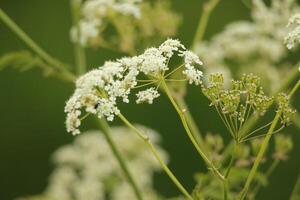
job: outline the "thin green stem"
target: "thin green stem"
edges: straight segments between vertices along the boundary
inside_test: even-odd
[[[268,123],[258,128],[245,136],[240,139],[242,141],[252,135],[265,128],[271,125],[273,123],[271,122]]]
[[[112,136],[111,138],[111,133],[110,128],[108,124],[105,120],[106,119],[97,119],[100,129],[101,128],[105,138],[111,149],[114,156],[119,164],[120,167],[132,188],[138,200],[143,200],[142,194],[137,185],[132,175],[127,166],[126,162],[121,153],[117,147],[117,146],[113,140]]]
[[[257,170],[262,160],[269,143],[270,140],[273,134],[275,128],[280,119],[281,113],[282,112],[277,112],[277,113],[264,139],[259,151],[252,168],[248,176],[244,187],[240,194],[239,199],[242,200],[246,197],[247,193],[252,182],[255,176]],[[300,80],[298,80],[294,87],[292,89],[288,96],[289,96],[290,99],[300,87]]]
[[[208,158],[198,144],[193,135],[193,134],[190,129],[183,113],[182,109],[178,106],[169,89],[167,85],[163,79],[162,82],[162,86],[167,96],[171,102],[178,114],[180,118],[186,132],[189,138],[196,149],[205,162],[218,178],[223,181],[224,179],[223,175],[219,172],[219,171]]]
[[[228,199],[228,183],[225,179],[225,181],[223,181],[223,199],[226,200]]]
[[[170,76],[171,75],[184,66],[184,64],[182,64],[180,65],[164,76],[166,78]]]
[[[70,1],[71,7],[72,19],[73,27],[76,28],[77,39],[74,43],[74,51],[76,63],[76,74],[80,75],[86,72],[87,67],[86,64],[85,50],[80,43],[80,39],[79,39],[81,35],[80,23],[81,5],[81,1],[76,0],[72,0]]]
[[[242,140],[240,140],[240,143],[255,139],[265,136],[267,135],[265,134],[261,134],[263,135],[259,135],[248,138],[246,138]],[[287,126],[283,126],[271,133],[273,135],[280,132],[282,130]]]
[[[66,77],[65,79],[71,80],[75,80],[75,76],[66,69],[64,65],[52,57],[45,51],[32,40],[16,23],[0,8],[0,20],[2,20],[19,38],[30,48],[40,57],[57,70],[58,70],[63,74],[61,75]]]
[[[194,50],[195,49],[198,42],[202,41],[204,35],[207,27],[208,22],[210,18],[212,12],[219,2],[221,0],[211,0],[204,4],[202,14],[199,21],[195,36],[192,44],[192,48],[190,49]]]
[[[265,177],[268,178],[273,172],[276,168],[280,162],[281,161],[277,159],[275,160],[274,160],[268,169],[265,174]],[[252,194],[251,192],[251,196],[254,200],[255,197],[262,185],[261,182],[258,182],[254,188]]]
[[[291,195],[290,200],[295,200],[299,199],[300,193],[300,176],[298,176],[298,178],[295,184]]]
[[[184,187],[178,180],[172,172],[161,158],[160,156],[151,142],[148,136],[147,136],[138,129],[131,123],[121,114],[118,114],[119,118],[130,128],[135,131],[135,132],[145,143],[149,148],[155,157],[158,161],[165,172],[177,187],[187,199],[192,200],[193,200],[192,196],[190,195]]]
[[[290,98],[293,96],[300,86],[300,78],[290,92],[288,96]]]
[[[193,134],[194,137],[197,141],[200,147],[205,150],[206,145],[205,144],[204,140],[202,136],[202,134],[199,129],[188,107],[188,106],[185,101],[183,96],[179,95],[178,95],[174,97],[179,107],[184,108],[185,110],[183,113],[186,120],[190,129]]]
[[[230,124],[229,126],[228,121],[225,115],[223,114],[221,114],[221,112],[219,108],[217,107],[219,106],[215,106],[217,112],[222,121],[231,135],[236,141],[235,135],[231,128],[230,129]]]
[[[227,179],[229,175],[234,163],[236,158],[235,159],[237,148],[238,150],[238,143],[235,143],[233,147],[232,154],[231,152],[231,157],[227,168],[225,173],[224,177]]]
[[[235,142],[233,147],[233,151],[232,149],[230,160],[224,176],[225,180],[223,182],[224,196],[224,200],[227,200],[228,198],[228,179],[229,175],[234,163],[237,149],[238,149],[238,143]]]
[[[246,197],[247,193],[252,182],[255,176],[257,170],[263,158],[265,152],[267,148],[273,132],[280,118],[281,112],[278,112],[275,117],[267,134],[263,142],[256,158],[253,166],[248,176],[244,187],[240,195],[239,199],[242,200]]]

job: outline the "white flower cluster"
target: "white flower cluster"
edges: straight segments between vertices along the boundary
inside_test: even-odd
[[[289,67],[288,63],[282,64],[282,61],[288,52],[283,42],[283,38],[287,35],[286,22],[290,16],[300,11],[300,8],[296,1],[282,1],[272,0],[270,6],[266,4],[263,0],[253,0],[252,21],[241,21],[232,23],[226,26],[225,30],[216,35],[209,41],[200,43],[196,49],[197,54],[200,55],[205,63],[206,74],[215,72],[226,71],[228,75],[224,80],[230,80],[234,74],[238,76],[251,72],[263,77],[263,86],[270,90],[275,90],[279,84],[280,77],[286,70],[282,68]],[[209,54],[203,52],[210,52]]]
[[[158,83],[164,79],[164,75],[169,69],[169,61],[175,54],[180,57],[184,57],[184,61],[182,73],[190,83],[193,83],[197,85],[201,83],[202,72],[195,67],[203,64],[198,57],[190,51],[186,50],[184,46],[177,40],[172,39],[168,39],[157,48],[149,48],[142,55],[131,57],[125,57],[118,60],[105,62],[105,64],[97,69],[91,71],[79,78],[76,83],[76,90],[65,106],[65,111],[67,114],[66,124],[68,132],[72,132],[74,134],[79,134],[80,132],[78,128],[80,126],[83,112],[95,114],[100,118],[105,117],[108,121],[112,121],[115,115],[119,115],[120,111],[117,106],[117,102],[120,98],[125,103],[129,103],[129,95],[133,89],[143,86],[144,85],[138,85],[139,81],[138,77],[149,77],[150,83],[155,81]],[[136,94],[137,98],[136,102],[139,103],[146,102],[151,104],[155,98],[159,97],[158,88],[151,88],[140,91]]]
[[[64,146],[57,151],[54,156],[56,167],[50,178],[50,182],[45,191],[45,196],[54,200],[97,200],[104,199],[115,200],[126,199],[135,200],[136,198],[132,189],[112,153],[103,135],[98,131],[89,131],[75,139],[74,143]],[[156,194],[153,189],[153,176],[155,172],[160,170],[160,166],[157,160],[152,155],[144,144],[129,128],[121,127],[114,127],[111,132],[112,140],[116,143],[123,156],[126,158],[126,162],[135,181],[147,200],[156,199]],[[140,129],[144,130],[151,139],[162,157],[166,162],[168,156],[162,148],[158,146],[160,139],[158,133],[145,127],[137,125]]]
[[[139,104],[140,103],[146,102],[150,104],[152,104],[154,99],[160,96],[160,95],[157,90],[153,87],[152,87],[146,90],[142,91],[141,91],[136,94],[137,98],[136,102]]]
[[[300,13],[295,15],[290,18],[287,26],[291,28],[293,28],[294,29],[290,31],[285,38],[285,43],[288,49],[290,49],[294,48],[296,44],[300,43]]]
[[[139,18],[141,14],[139,5],[143,0],[88,0],[83,3],[82,9],[82,14],[83,18],[79,21],[79,35],[76,27],[71,28],[71,37],[72,41],[79,41],[80,45],[86,46],[90,42],[97,39],[100,33],[101,27],[105,26],[105,18],[113,13],[124,15],[130,15],[135,18]]]

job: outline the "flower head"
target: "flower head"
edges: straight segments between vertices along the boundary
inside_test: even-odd
[[[296,44],[300,43],[300,13],[295,15],[290,18],[287,26],[291,28],[292,30],[288,33],[284,39],[284,41],[288,49],[291,49],[295,47],[296,45]]]
[[[125,103],[129,103],[129,96],[133,91],[146,86],[156,84],[157,86],[146,89],[136,92],[136,103],[147,103],[152,104],[154,99],[160,96],[158,89],[161,81],[168,80],[166,73],[169,69],[169,60],[174,56],[183,57],[184,61],[180,67],[183,67],[182,73],[190,83],[197,85],[201,83],[202,73],[197,67],[202,64],[198,56],[188,50],[181,44],[179,40],[169,39],[157,48],[153,47],[145,50],[143,54],[131,57],[126,57],[113,61],[106,61],[104,65],[81,76],[76,82],[76,90],[65,106],[65,111],[67,114],[66,124],[68,132],[72,132],[74,134],[78,134],[81,121],[86,115],[91,114],[97,115],[100,118],[104,117],[109,121],[113,120],[115,115],[119,115],[120,111],[118,107],[119,99]],[[149,80],[139,80],[146,77]],[[167,74],[172,74],[174,70],[173,71]]]

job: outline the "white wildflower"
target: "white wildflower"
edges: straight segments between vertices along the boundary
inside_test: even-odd
[[[90,200],[94,200],[105,199],[108,193],[109,199],[116,200],[130,198],[128,199],[136,200],[134,192],[129,184],[111,150],[104,136],[104,134],[98,131],[90,131],[77,137],[74,142],[61,148],[54,154],[55,168],[50,178],[49,184],[44,192],[45,198],[50,199],[79,200],[85,199]],[[144,145],[143,141],[138,138],[131,129],[123,127],[113,127],[111,130],[111,136],[113,140],[117,145],[122,154],[126,159],[128,166],[132,171],[133,178],[137,183],[143,194],[147,194],[146,199],[156,199],[157,194],[152,190],[153,178],[154,172],[161,170],[160,165],[153,155],[149,153],[148,148]],[[160,138],[158,133],[150,129],[143,126],[137,125],[138,128],[143,130],[148,135],[165,162],[167,162],[168,157],[165,151],[159,146]]]
[[[159,82],[166,78],[165,73],[170,69],[168,67],[171,56],[175,55],[180,57],[184,57],[184,62],[183,66],[186,68],[181,72],[186,76],[190,84],[194,83],[197,85],[201,84],[202,73],[203,72],[195,68],[202,64],[202,63],[197,55],[190,51],[185,50],[185,47],[177,40],[169,39],[157,48],[153,47],[145,50],[143,54],[137,56],[121,58],[115,61],[108,61],[102,66],[97,69],[93,70],[78,78],[76,82],[76,89],[70,100],[66,103],[65,110],[67,114],[66,127],[67,125],[67,131],[75,134],[79,134],[79,127],[81,123],[81,119],[84,119],[88,114],[92,114],[96,115],[100,118],[105,117],[108,121],[112,121],[116,115],[121,114],[117,104],[121,98],[124,103],[129,103],[129,96],[135,89]],[[135,93],[137,98],[136,103],[142,103],[144,102],[152,104],[154,99],[159,97],[160,95],[155,87],[151,87]],[[139,85],[139,76],[148,78],[145,85]],[[81,112],[85,112],[83,116],[81,118]]]
[[[160,96],[160,95],[157,90],[153,87],[150,88],[146,90],[142,91],[141,91],[136,94],[137,98],[136,103],[142,103],[146,102],[150,104],[152,104],[154,99]]]
[[[179,55],[183,57],[184,57],[185,70],[183,70],[183,74],[185,75],[189,82],[191,84],[195,83],[195,85],[199,85],[201,83],[201,79],[203,75],[202,71],[199,70],[195,68],[195,65],[200,65],[204,64],[202,62],[196,54],[190,51],[184,51]]]
[[[191,84],[195,83],[195,85],[197,85],[201,84],[202,81],[201,81],[203,74],[203,72],[194,68],[193,66],[186,66],[186,68],[183,72],[184,76],[185,74],[187,79],[188,79],[190,85]]]
[[[179,54],[184,57],[184,62],[186,66],[193,66],[194,64],[199,65],[203,65],[203,63],[197,55],[191,51],[183,51],[182,54]]]
[[[287,26],[293,29],[287,34],[287,35],[284,39],[284,41],[288,49],[290,49],[294,48],[296,44],[300,43],[300,13],[295,15],[290,18]]]
[[[159,49],[155,48],[149,48],[143,53],[145,54],[140,55],[141,60],[142,58],[142,63],[140,69],[141,71],[147,75],[150,74],[154,74],[156,75],[163,71],[164,71],[168,70],[167,59],[166,57],[162,55],[162,53]]]
[[[76,110],[73,112],[68,113],[66,120],[66,127],[68,132],[72,132],[73,135],[76,135],[80,133],[79,129],[78,128],[81,124],[81,122],[79,118],[79,117],[81,113],[79,110]]]
[[[130,15],[135,18],[139,18],[141,16],[139,3],[140,4],[142,0],[124,0],[120,1],[116,0],[88,0],[83,3],[82,10],[82,18],[79,23],[79,34],[77,28],[78,27],[72,27],[71,32],[71,39],[73,42],[78,41],[83,46],[93,45],[99,38],[100,34],[104,27],[107,22],[105,21],[112,13],[124,15]]]
[[[114,117],[114,115],[118,115],[120,112],[118,108],[117,108],[115,104],[116,104],[114,100],[110,100],[102,98],[102,99],[99,100],[97,107],[98,113],[98,117],[101,118],[104,116],[109,121],[113,121]]]
[[[94,20],[80,20],[79,25],[79,31],[77,27],[72,27],[71,32],[71,39],[73,42],[77,41],[83,46],[87,46],[89,42],[89,41],[96,40],[96,39],[99,35],[99,26],[101,26],[101,20],[96,19]]]
[[[171,58],[173,56],[174,52],[181,50],[185,50],[184,44],[183,46],[180,41],[176,39],[169,39],[167,40],[163,43],[160,45],[159,50],[160,52],[161,50],[162,54],[168,58]]]

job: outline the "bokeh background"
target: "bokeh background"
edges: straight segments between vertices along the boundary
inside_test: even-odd
[[[70,142],[74,139],[72,135],[66,133],[64,124],[65,116],[63,110],[66,99],[72,94],[73,85],[64,83],[53,78],[44,78],[38,70],[34,70],[24,73],[19,73],[13,69],[6,69],[0,72],[0,200],[11,200],[16,197],[38,193],[42,192],[47,183],[47,179],[53,167],[51,163],[51,154],[59,147]],[[69,31],[71,24],[69,4],[69,0],[0,0],[0,8],[10,15],[32,38],[52,55],[67,63],[73,63],[73,52],[69,37]],[[169,153],[171,157],[170,166],[190,191],[194,184],[193,174],[200,170],[205,170],[203,162],[192,147],[182,128],[178,118],[168,101],[164,98],[160,98],[157,103],[150,106],[144,105],[129,105],[124,108],[131,121],[149,126],[160,132],[163,138],[163,146]],[[295,145],[289,161],[281,164],[271,177],[270,185],[259,193],[257,199],[287,200],[300,171],[300,161],[299,157],[300,145],[300,133],[291,126],[287,131],[292,132]],[[187,100],[202,132],[222,133],[225,139],[228,135],[215,112],[209,109],[207,101],[196,88],[190,88]],[[209,23],[205,39],[222,30],[225,25],[233,21],[250,18],[249,10],[238,0],[223,0],[213,14]],[[183,22],[179,29],[178,38],[187,46],[191,43],[201,11],[203,0],[173,0],[173,9],[183,16]],[[9,30],[0,21],[0,55],[9,51],[27,49],[25,45]],[[90,68],[100,65],[106,60],[116,58],[123,55],[100,49],[96,50],[88,50],[87,55]],[[177,190],[164,174],[158,174],[155,178],[155,186],[163,195],[170,196],[178,194]]]

